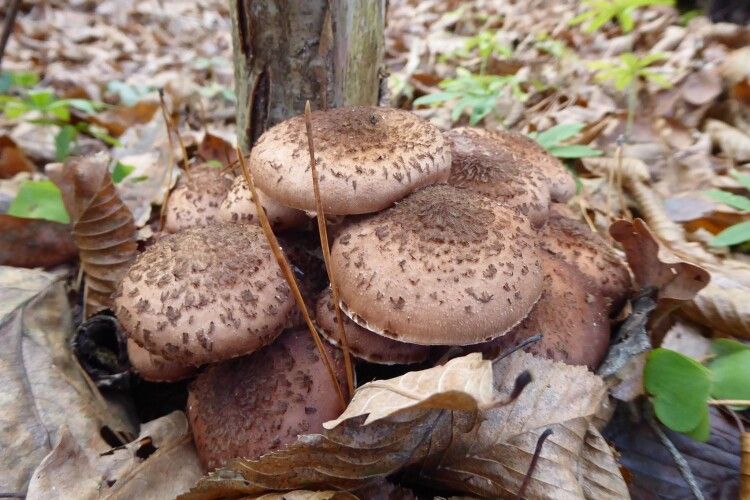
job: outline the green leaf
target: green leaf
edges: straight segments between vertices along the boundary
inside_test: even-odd
[[[103,103],[93,101],[85,99],[67,99],[60,101],[67,103],[71,107],[83,112],[91,115],[96,114],[96,112],[104,107]]]
[[[37,90],[35,91],[30,91],[28,94],[28,99],[30,104],[34,107],[39,110],[44,110],[51,104],[55,101],[55,96],[53,92],[49,90]]]
[[[46,180],[35,181],[29,180],[22,184],[14,200],[12,201],[7,213],[14,216],[27,218],[44,219],[69,224],[70,219],[64,206],[61,194],[57,187],[52,181]]]
[[[732,171],[730,175],[734,178],[746,189],[750,191],[750,175],[736,171]]]
[[[750,241],[750,221],[746,221],[734,225],[724,230],[715,236],[709,241],[709,245],[717,247],[734,245]]]
[[[124,164],[118,161],[112,171],[111,175],[113,183],[117,184],[121,182],[125,178],[131,174],[135,169],[135,167],[130,165]]]
[[[541,145],[546,148],[558,145],[568,139],[578,134],[586,125],[579,123],[571,123],[569,124],[558,124],[538,134],[535,140]]]
[[[709,363],[708,367],[711,372],[712,385],[711,394],[715,399],[746,400],[750,400],[750,350],[745,349],[724,356],[720,356]]]
[[[3,106],[3,112],[5,116],[9,119],[14,119],[18,118],[31,111],[30,105],[18,98],[11,98],[5,102]]]
[[[425,105],[440,103],[450,100],[456,97],[456,95],[452,93],[448,92],[437,92],[439,93],[430,94],[422,96],[414,100],[413,103],[414,106]]]
[[[725,191],[717,189],[713,189],[705,192],[706,196],[716,201],[727,205],[742,211],[750,211],[750,198]]]
[[[55,101],[46,106],[42,111],[45,113],[52,115],[61,121],[68,122],[70,119],[69,104],[64,100],[58,100],[60,101]]]
[[[687,435],[696,441],[705,442],[709,439],[710,435],[711,426],[710,425],[710,418],[708,406],[704,405],[703,409],[701,411],[701,417],[698,426],[694,429],[685,433]]]
[[[213,168],[223,168],[223,164],[220,161],[214,159],[207,161],[205,164]]]
[[[555,146],[548,149],[549,153],[559,158],[568,159],[573,159],[599,156],[603,154],[601,150],[596,149],[586,145],[567,145],[563,146]]]
[[[61,161],[66,159],[70,152],[71,143],[76,139],[78,132],[74,126],[70,125],[63,126],[55,137],[56,160]]]
[[[653,396],[654,409],[657,417],[669,428],[684,433],[696,430],[699,426],[707,411],[707,402],[711,385],[708,370],[696,361],[677,352],[661,348],[656,348],[649,353],[644,370],[644,385],[649,394]]]
[[[712,346],[712,351],[718,356],[723,356],[747,350],[750,350],[750,346],[738,341],[730,339],[722,338],[713,341]]]
[[[33,87],[37,85],[39,81],[39,76],[37,73],[30,71],[18,71],[16,72],[12,72],[12,76],[13,84],[18,87],[29,88]]]

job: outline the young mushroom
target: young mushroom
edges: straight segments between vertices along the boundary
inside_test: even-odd
[[[366,107],[346,107],[310,113],[314,139],[321,198],[326,215],[364,214],[382,210],[417,189],[447,179],[450,167],[450,150],[438,129],[409,112],[390,108]],[[261,136],[251,152],[250,160],[257,185],[267,194],[284,205],[307,211],[316,211],[316,205],[310,172],[305,118],[298,115],[273,127]]]
[[[191,227],[205,226],[217,222],[221,204],[226,196],[233,181],[224,175],[220,168],[216,168],[209,165],[199,165],[191,168],[188,174],[183,177],[170,195],[165,208],[165,216],[163,230],[169,233],[175,233]]]
[[[192,384],[189,390],[187,411],[198,456],[206,469],[211,470],[223,465],[233,458],[239,457],[253,459],[294,441],[298,435],[321,432],[323,422],[336,418],[343,411],[332,380],[307,330],[287,330],[274,343],[251,355],[209,366]],[[327,350],[339,378],[343,383],[344,375],[342,355],[330,346]]]
[[[220,207],[218,219],[222,222],[259,224],[256,208],[252,195],[243,176],[237,176],[234,181],[226,197]],[[280,230],[303,227],[310,221],[305,213],[299,210],[285,206],[258,190],[261,203],[273,228]]]
[[[629,272],[623,260],[615,252],[610,244],[598,234],[590,230],[588,226],[578,221],[562,215],[555,210],[550,216],[547,225],[543,228],[539,243],[541,248],[575,267],[591,279],[596,287],[596,293],[603,296],[607,301],[609,312],[614,313],[618,312],[624,304],[631,290],[631,280]]]
[[[144,380],[154,382],[175,382],[189,377],[195,374],[197,367],[176,363],[169,361],[142,348],[131,339],[127,339],[127,354],[133,371]]]
[[[522,341],[538,333],[543,335],[541,340],[528,346],[525,350],[549,359],[560,361],[574,365],[585,365],[594,371],[607,353],[610,340],[610,323],[607,314],[606,300],[598,294],[593,282],[575,267],[548,253],[543,252],[541,256],[542,267],[544,272],[544,290],[539,300],[530,313],[520,324],[503,336],[479,347],[486,357],[493,358]]]
[[[444,134],[451,145],[452,157],[451,171],[448,183],[456,187],[481,193],[501,203],[518,211],[530,220],[533,226],[539,227],[546,222],[550,203],[550,184],[543,169],[525,160],[523,148],[513,143],[509,145],[502,140],[503,134],[480,129],[463,127],[451,130]]]
[[[371,331],[355,323],[349,317],[343,316],[344,329],[349,349],[353,356],[368,362],[387,365],[396,364],[409,364],[423,362],[430,353],[430,348],[426,346],[399,342]],[[316,307],[316,320],[321,330],[322,336],[333,345],[338,346],[338,333],[337,320],[334,309],[331,291],[329,287],[320,294]]]
[[[260,227],[253,225],[218,224],[188,230],[160,239],[137,258],[120,284],[114,298],[115,313],[128,336],[147,351],[179,364],[196,366],[250,353],[271,342],[284,328],[295,303],[287,284],[283,278]]]
[[[390,209],[353,223],[339,232],[332,246],[332,273],[340,291],[342,307],[354,321],[377,333],[399,341],[423,345],[462,345],[484,342],[503,334],[524,319],[542,292],[542,276],[535,240],[527,220],[511,209],[501,206],[481,194],[444,185],[435,185],[417,191]]]

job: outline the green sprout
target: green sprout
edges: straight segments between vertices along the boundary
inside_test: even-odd
[[[521,81],[517,75],[480,75],[474,74],[462,68],[457,68],[457,78],[443,80],[438,86],[444,91],[417,98],[414,102],[414,106],[425,105],[433,105],[449,102],[453,103],[451,118],[455,123],[466,110],[469,114],[470,125],[475,125],[493,112],[500,97],[509,95],[518,100],[525,101],[528,97],[521,87]]]
[[[725,229],[716,235],[709,241],[709,245],[716,247],[731,246],[750,242],[750,221],[745,221],[733,225]],[[750,213],[750,199],[748,197],[717,189],[713,189],[705,192],[705,194],[714,200],[732,207],[746,213]],[[735,171],[730,174],[745,188],[750,192],[750,175],[741,173]]]
[[[672,85],[664,74],[650,67],[654,63],[667,59],[667,55],[662,53],[652,53],[640,57],[632,53],[623,53],[618,58],[611,60],[594,61],[589,64],[590,69],[597,71],[595,77],[598,82],[611,82],[616,90],[622,92],[626,91],[628,102],[626,136],[631,134],[641,79],[651,82],[662,88],[670,88]]]
[[[592,33],[598,30],[610,21],[617,20],[623,32],[627,33],[633,30],[635,23],[633,13],[638,9],[643,7],[660,6],[671,6],[675,4],[674,0],[584,0],[583,2],[588,8],[587,10],[570,21],[571,26],[586,23],[583,30],[588,33]]]
[[[591,147],[587,145],[573,144],[566,144],[567,141],[581,132],[586,125],[579,123],[573,123],[569,124],[558,124],[542,132],[533,132],[528,135],[544,148],[552,155],[562,159],[579,159],[579,158],[600,156],[602,151]]]

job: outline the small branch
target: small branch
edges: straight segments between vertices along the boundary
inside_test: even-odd
[[[349,396],[354,396],[354,376],[349,347],[345,332],[343,318],[340,306],[340,299],[337,286],[334,280],[331,268],[331,260],[325,215],[319,187],[319,179],[315,157],[312,131],[310,101],[308,100],[305,106],[305,119],[311,172],[316,205],[316,216],[325,267],[329,279],[338,329],[339,341],[343,351]]]
[[[183,168],[185,171],[188,178],[190,178],[187,154],[184,144],[177,128],[168,115],[164,97],[164,92],[161,87],[158,92],[160,100],[161,108],[164,120],[166,124],[168,137],[170,148],[170,156],[172,160],[171,164],[174,163],[173,151],[174,145],[172,138],[172,133],[173,129],[178,140],[181,150],[183,158]],[[170,182],[171,184],[171,177]]]
[[[342,389],[318,332],[310,316],[292,270],[282,251],[277,239],[272,230],[266,214],[261,204],[251,171],[248,168],[241,150],[237,147],[238,158],[243,174],[251,192],[256,208],[261,227],[263,231],[280,268],[294,296],[296,303],[303,315],[307,326],[320,353],[336,389],[343,410],[347,405]]]
[[[167,132],[169,144],[167,182],[164,195],[160,209],[159,230],[163,232],[166,213],[166,208],[170,194],[170,190],[172,183],[175,160],[174,158],[173,143],[171,133],[170,121],[167,114],[166,107],[163,95],[163,89],[159,89],[159,94],[161,109]]]
[[[719,400],[709,399],[708,402],[709,405],[713,405],[720,406],[718,405],[729,406],[750,406],[750,400]]]
[[[0,37],[0,69],[2,66],[2,62],[7,44],[14,28],[15,22],[20,5],[20,0],[10,0],[10,3],[6,12],[6,16],[4,20],[2,34]]]
[[[649,426],[669,452],[683,478],[686,482],[694,497],[699,500],[704,500],[704,497],[691,470],[689,465],[678,449],[674,445],[655,420],[651,405],[647,402],[644,407],[643,413],[646,421]]]
[[[548,427],[540,436],[537,441],[535,451],[521,487],[515,497],[516,499],[520,499],[524,498],[525,492],[529,484],[538,461],[543,446],[546,440],[554,432]]]

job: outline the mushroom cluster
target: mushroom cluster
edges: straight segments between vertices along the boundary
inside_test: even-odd
[[[243,175],[233,179],[217,169],[195,169],[173,192],[166,209],[165,234],[138,257],[118,288],[114,309],[127,337],[132,368],[147,380],[164,381],[196,376],[189,389],[188,413],[198,453],[207,469],[219,467],[234,457],[256,458],[294,440],[298,434],[321,431],[322,423],[343,411],[337,389],[344,379],[344,354],[353,356],[358,364],[399,365],[435,363],[451,345],[495,356],[541,332],[542,340],[525,347],[538,355],[596,369],[609,346],[610,322],[630,294],[630,273],[606,241],[580,222],[566,217],[554,207],[575,195],[575,183],[563,165],[528,138],[514,133],[461,128],[444,133],[407,111],[386,108],[353,107],[332,109],[292,118],[269,129],[260,137],[249,158],[258,201]],[[328,271],[332,282],[304,288],[302,300],[327,347],[315,343],[300,321],[307,316],[294,301],[295,284],[277,263],[278,251],[290,255],[289,248],[274,248],[259,224],[263,215],[277,232],[317,241],[308,218],[318,210],[318,200],[325,214],[336,217]],[[312,132],[319,201],[314,188],[307,129]]]

